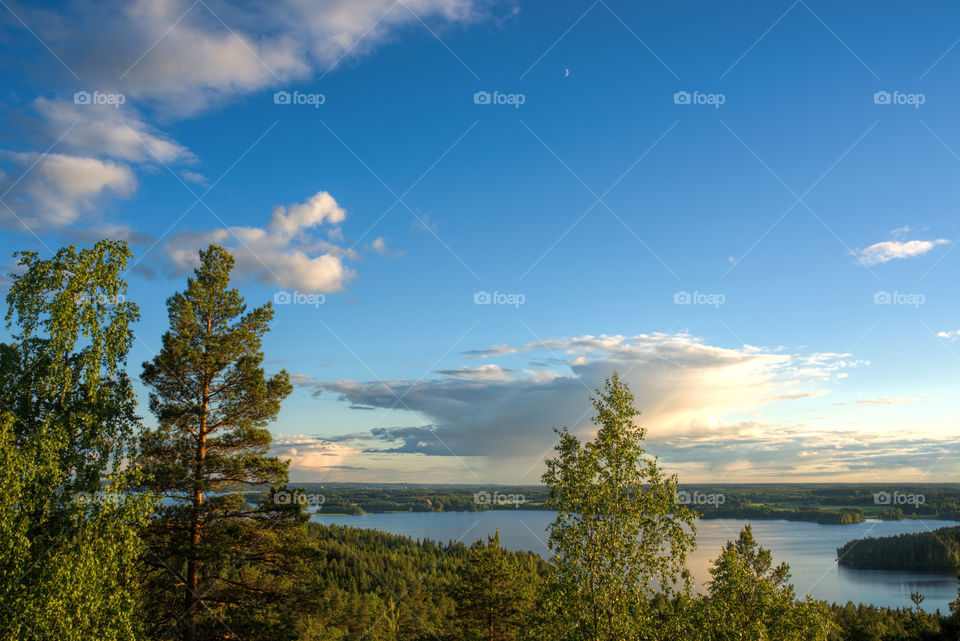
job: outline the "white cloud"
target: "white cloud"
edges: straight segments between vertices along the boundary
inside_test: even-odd
[[[289,208],[279,205],[274,208],[269,226],[269,231],[284,238],[289,238],[302,231],[327,223],[335,225],[345,221],[346,213],[328,192],[322,190],[303,203],[290,205]]]
[[[209,183],[208,178],[204,175],[200,173],[187,170],[183,170],[185,171],[181,171],[181,176],[185,179],[191,182],[201,185],[205,185]]]
[[[506,369],[494,364],[487,364],[482,366],[474,367],[464,366],[456,369],[438,370],[438,373],[447,376],[490,381],[507,380],[513,372],[509,369]]]
[[[328,474],[337,470],[354,469],[363,469],[346,463],[356,457],[359,452],[357,448],[313,436],[301,435],[274,435],[269,454],[289,462],[292,470],[300,473],[307,472],[313,481],[321,480]]]
[[[490,348],[484,349],[466,351],[462,353],[469,358],[480,359],[484,359],[489,357],[514,353],[518,351],[517,349],[504,344],[505,345],[495,345]]]
[[[925,254],[940,245],[950,243],[945,239],[938,239],[930,241],[913,240],[909,241],[887,241],[876,243],[860,251],[859,263],[870,266],[887,262],[894,259],[909,258]]]
[[[164,252],[169,263],[168,270],[176,274],[188,273],[198,265],[198,250],[214,242],[228,248],[236,260],[235,272],[238,277],[305,292],[331,293],[341,291],[356,273],[344,264],[344,258],[357,258],[356,254],[318,236],[317,229],[327,226],[327,234],[337,235],[337,225],[345,219],[346,213],[328,192],[322,190],[303,203],[274,207],[270,221],[266,227],[224,227],[202,232],[183,231],[173,235],[164,245]]]
[[[14,152],[0,150],[0,161],[16,168],[17,178],[13,178],[9,172],[0,173],[0,191],[12,190],[4,200],[24,223],[40,228],[71,224],[98,199],[107,195],[130,197],[136,189],[137,182],[133,172],[127,165],[106,160],[55,153],[43,155],[35,152]],[[0,212],[0,218],[9,226],[20,225],[4,208]]]
[[[139,0],[130,4],[111,2],[95,7],[84,4],[83,14],[64,16],[71,29],[50,30],[41,34],[77,66],[80,77],[94,79],[102,91],[116,90],[150,103],[171,114],[188,115],[226,102],[235,97],[305,79],[343,61],[363,55],[394,38],[400,30],[410,26],[424,30],[420,20],[439,26],[468,22],[482,17],[475,0],[409,0],[399,3],[389,0],[330,0],[320,3],[309,0],[278,0],[273,3],[212,1],[196,4],[184,0]]]
[[[651,444],[657,454],[674,463],[670,467],[679,472],[681,480],[723,482],[749,481],[754,482],[850,480],[888,481],[895,478],[930,481],[950,478],[956,474],[956,466],[946,463],[956,457],[958,446],[952,435],[933,435],[926,432],[921,436],[905,435],[902,431],[886,434],[850,429],[820,429],[808,424],[785,422],[751,422],[701,427],[697,430],[665,440],[657,439]],[[939,467],[935,476],[933,469]]]
[[[84,81],[60,88],[65,99],[39,98],[32,103],[41,120],[39,129],[49,138],[44,148],[58,139],[64,153],[37,166],[58,176],[29,176],[7,197],[20,219],[47,226],[72,225],[80,215],[102,207],[104,195],[131,196],[136,186],[131,168],[122,163],[191,162],[197,160],[186,147],[147,124],[142,115],[151,113],[161,117],[187,117],[254,92],[286,88],[392,40],[406,26],[426,30],[421,19],[435,30],[446,24],[463,24],[482,17],[475,0],[363,0],[332,0],[321,3],[305,0],[279,0],[273,3],[175,0],[136,0],[131,3],[116,1],[68,4],[60,12],[23,7],[25,21],[35,26],[41,39],[59,53]],[[341,277],[336,261],[292,254],[273,269],[283,272],[279,278],[310,272],[314,273],[303,282],[314,288]],[[124,105],[74,104],[71,99],[76,91],[123,94]],[[0,166],[0,185],[11,186],[15,178]],[[180,171],[188,181],[207,182],[199,173]],[[60,64],[45,55],[39,60],[52,66]],[[73,178],[81,175],[89,179],[79,186]],[[12,152],[2,152],[8,161],[19,156]]]
[[[844,354],[791,354],[754,347],[735,349],[711,346],[690,335],[657,333],[632,336],[586,336],[538,341],[513,347],[500,345],[490,350],[474,350],[467,355],[499,353],[538,362],[545,360],[557,363],[558,371],[529,367],[518,373],[493,364],[440,371],[442,378],[422,380],[316,382],[313,387],[320,396],[330,393],[359,407],[395,408],[401,395],[404,407],[418,414],[426,424],[397,428],[374,428],[366,438],[372,452],[486,458],[489,465],[502,466],[509,475],[536,468],[539,457],[549,450],[554,438],[551,428],[565,425],[582,433],[591,431],[589,396],[615,370],[630,384],[643,415],[640,421],[657,440],[698,433],[706,429],[720,438],[744,420],[743,416],[761,409],[827,393],[843,371],[859,364]],[[571,366],[562,365],[553,354],[581,353]],[[529,478],[508,480],[536,480],[537,470]]]
[[[943,338],[953,341],[957,340],[960,336],[960,329],[952,331],[941,331],[937,333],[937,336]]]
[[[78,104],[71,102],[39,98],[32,103],[37,112],[43,119],[44,127],[51,139],[59,139],[61,144],[69,151],[87,156],[104,156],[132,162],[155,162],[170,163],[183,160],[195,160],[193,154],[186,148],[144,123],[139,115],[128,108],[116,108],[110,105]]]
[[[130,163],[149,164],[157,163],[192,162],[197,159],[188,149],[150,127],[131,109],[118,109],[108,105],[84,104],[38,98],[32,103],[39,119],[39,127],[60,151],[43,156],[35,152],[19,152],[0,150],[0,162],[5,161],[18,171],[0,174],[0,183],[11,190],[9,200],[15,203],[11,207],[22,221],[41,229],[70,226],[92,210],[101,208],[108,197],[132,197],[137,189],[137,181]],[[20,223],[4,210],[0,216],[9,226],[18,227]],[[94,217],[84,216],[84,222],[99,223],[100,215]]]

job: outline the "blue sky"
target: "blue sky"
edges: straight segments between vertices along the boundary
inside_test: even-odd
[[[150,357],[166,327],[163,301],[182,286],[200,247],[216,240],[235,251],[238,283],[250,303],[278,301],[274,330],[265,344],[268,368],[291,371],[298,385],[273,428],[276,454],[290,459],[294,480],[536,483],[557,425],[590,434],[588,393],[616,368],[636,392],[652,450],[684,481],[849,480],[853,481],[954,481],[960,315],[956,294],[960,152],[957,7],[813,2],[753,3],[507,2],[432,0],[258,4],[145,0],[121,5],[6,3],[0,13],[3,89],[0,111],[0,220],[4,255],[111,236],[128,238],[137,257],[129,294],[143,309],[131,369]]]

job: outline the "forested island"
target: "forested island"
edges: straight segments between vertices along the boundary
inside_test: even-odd
[[[960,569],[960,526],[941,528],[927,532],[907,533],[885,537],[867,537],[853,540],[838,548],[837,553],[838,564],[853,568],[876,569],[949,570]]]

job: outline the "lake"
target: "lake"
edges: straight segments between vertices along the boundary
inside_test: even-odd
[[[776,563],[783,561],[790,565],[792,582],[798,595],[809,593],[815,598],[840,603],[851,601],[891,607],[911,606],[910,591],[917,590],[925,595],[924,610],[947,612],[949,602],[957,597],[958,580],[953,573],[928,573],[875,570],[853,570],[836,564],[836,548],[855,538],[925,531],[958,524],[952,521],[918,520],[888,521],[868,520],[860,524],[834,525],[778,520],[752,521],[755,537],[762,546],[771,550]],[[553,512],[525,510],[493,510],[480,512],[385,513],[350,516],[316,514],[311,517],[314,522],[376,529],[413,538],[470,543],[499,531],[502,545],[510,550],[529,550],[548,558],[546,527],[554,518]],[[727,540],[736,538],[745,521],[737,519],[698,520],[697,547],[688,562],[698,589],[710,578],[708,567]]]

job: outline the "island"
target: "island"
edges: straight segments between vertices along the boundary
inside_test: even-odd
[[[874,569],[949,570],[960,569],[960,526],[951,526],[928,531],[883,537],[868,537],[852,540],[837,549],[837,560],[840,565],[853,568]]]

